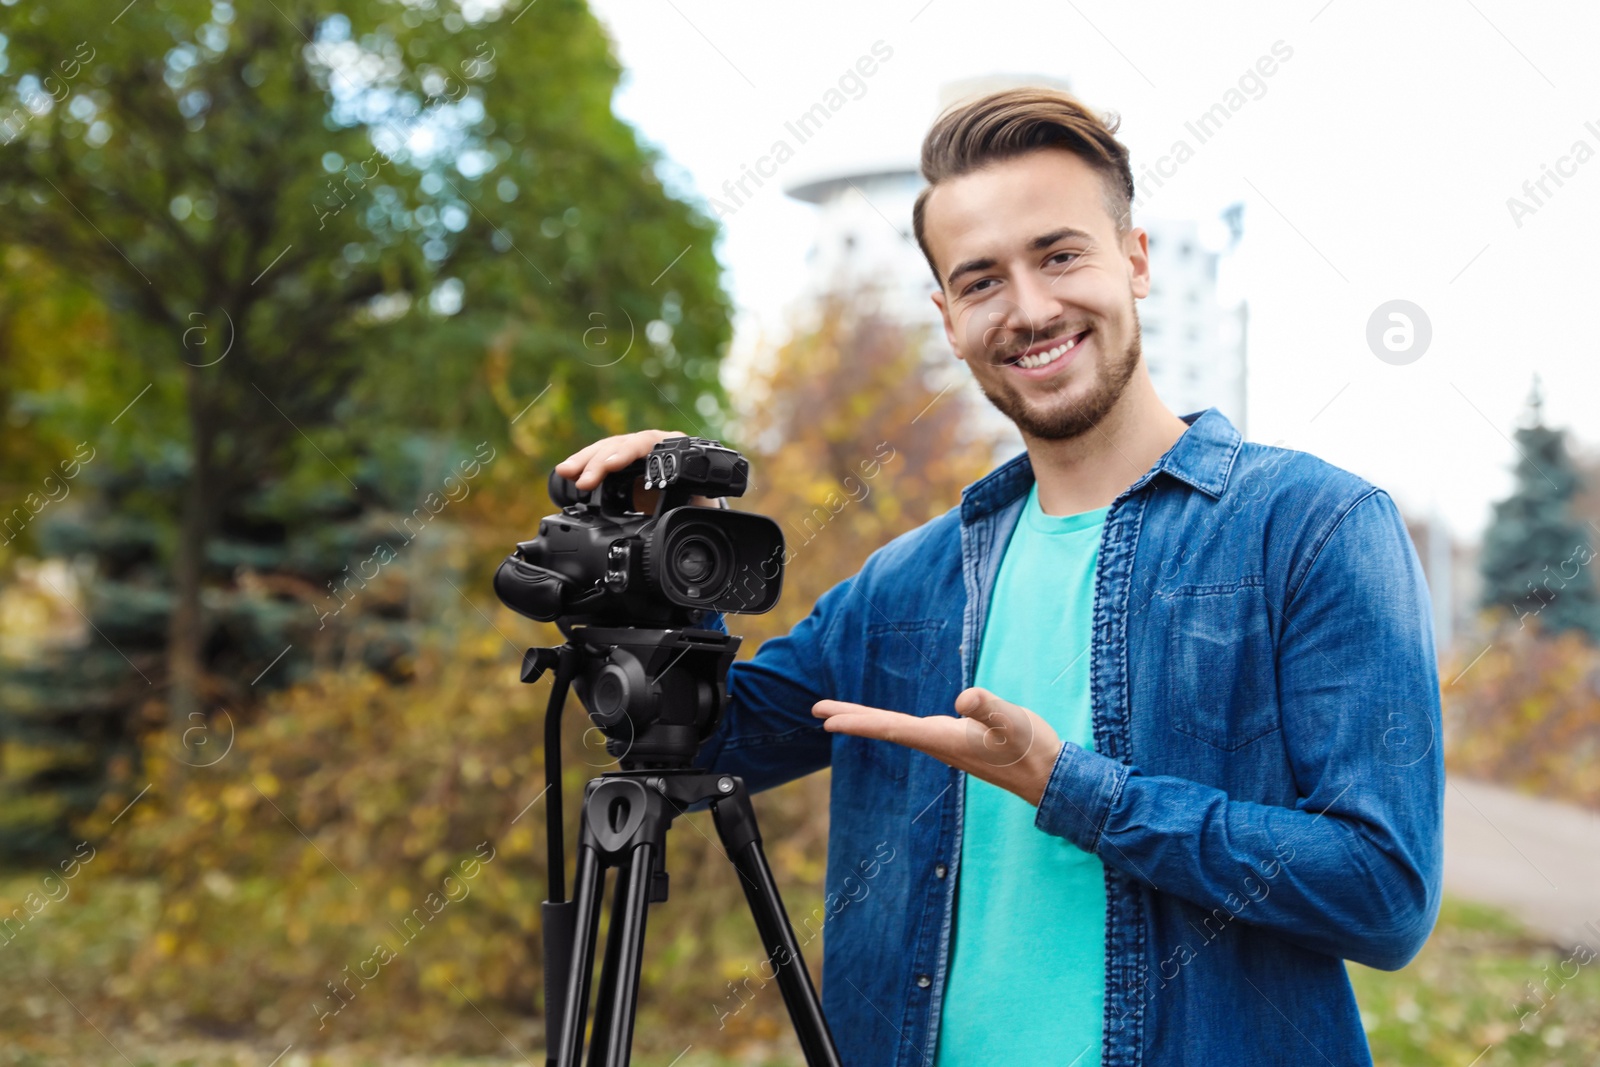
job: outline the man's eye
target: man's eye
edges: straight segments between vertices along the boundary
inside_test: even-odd
[[[1065,262],[1078,258],[1081,253],[1073,252],[1060,252],[1052,255],[1048,261],[1052,263]]]
[[[973,283],[965,290],[963,295],[969,295],[981,291],[980,287],[995,280],[986,278]]]

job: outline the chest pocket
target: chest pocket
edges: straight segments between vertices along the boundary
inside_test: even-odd
[[[1167,650],[1173,682],[1171,721],[1174,730],[1219,749],[1233,752],[1281,729],[1277,698],[1275,648],[1270,624],[1272,615],[1261,579],[1255,576],[1233,584],[1182,587],[1168,598]]]
[[[863,692],[862,703],[922,717],[940,709],[930,706],[950,688],[946,681],[959,686],[960,662],[951,662],[946,652],[946,622],[942,618],[904,621],[879,621],[868,625],[865,636]],[[908,772],[911,751],[903,746],[869,739],[849,738],[853,746],[860,746],[860,758],[875,772],[900,781]],[[957,688],[946,703],[952,702]]]

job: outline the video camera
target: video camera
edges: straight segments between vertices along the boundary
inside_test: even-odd
[[[763,613],[778,603],[785,541],[777,524],[764,516],[688,504],[690,498],[740,496],[748,488],[748,463],[738,452],[701,437],[672,437],[659,442],[645,458],[612,473],[588,493],[552,471],[548,492],[563,510],[540,521],[538,536],[520,544],[500,565],[493,580],[497,595],[512,610],[541,621],[555,621],[568,638],[573,657],[572,685],[606,740],[606,749],[626,767],[687,767],[720,721],[726,698],[725,679],[741,640],[710,626],[717,612]],[[557,662],[553,649],[533,649],[523,663],[523,681],[532,682]],[[661,490],[653,514],[634,510],[634,483],[642,474],[646,490]]]
[[[574,482],[551,471],[548,495],[563,510],[540,521],[538,537],[518,544],[496,573],[494,587],[504,604],[540,622],[563,619],[590,624],[660,627],[694,625],[709,612],[764,613],[776,604],[781,591],[783,536],[776,523],[763,516],[687,504],[694,495],[715,498],[743,495],[748,485],[748,463],[738,452],[702,437],[672,437],[659,442],[648,456],[610,475],[596,489],[580,493]],[[633,510],[635,480],[642,474],[645,488],[662,490],[653,515]]]

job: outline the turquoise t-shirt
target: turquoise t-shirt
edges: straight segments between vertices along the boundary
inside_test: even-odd
[[[1105,868],[1098,858],[1033,826],[1037,809],[1020,797],[968,775],[964,777],[965,805],[950,972],[943,1003],[935,1067],[958,1067],[986,1063],[1096,1067],[1100,1064],[1104,987]],[[1109,507],[1067,516],[1048,516],[1041,511],[1034,485],[1003,556],[984,631],[974,683],[1045,717],[1061,738],[1092,749],[1089,664],[1095,572],[1100,538]]]

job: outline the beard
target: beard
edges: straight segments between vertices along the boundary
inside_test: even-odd
[[[1142,357],[1141,337],[1136,310],[1132,316],[1133,332],[1130,341],[1121,353],[1105,351],[1086,395],[1074,400],[1055,394],[1038,401],[1025,399],[1008,378],[1004,366],[992,385],[979,380],[980,387],[989,401],[1027,436],[1045,440],[1067,440],[1081,435],[1097,427],[1122,396]]]

